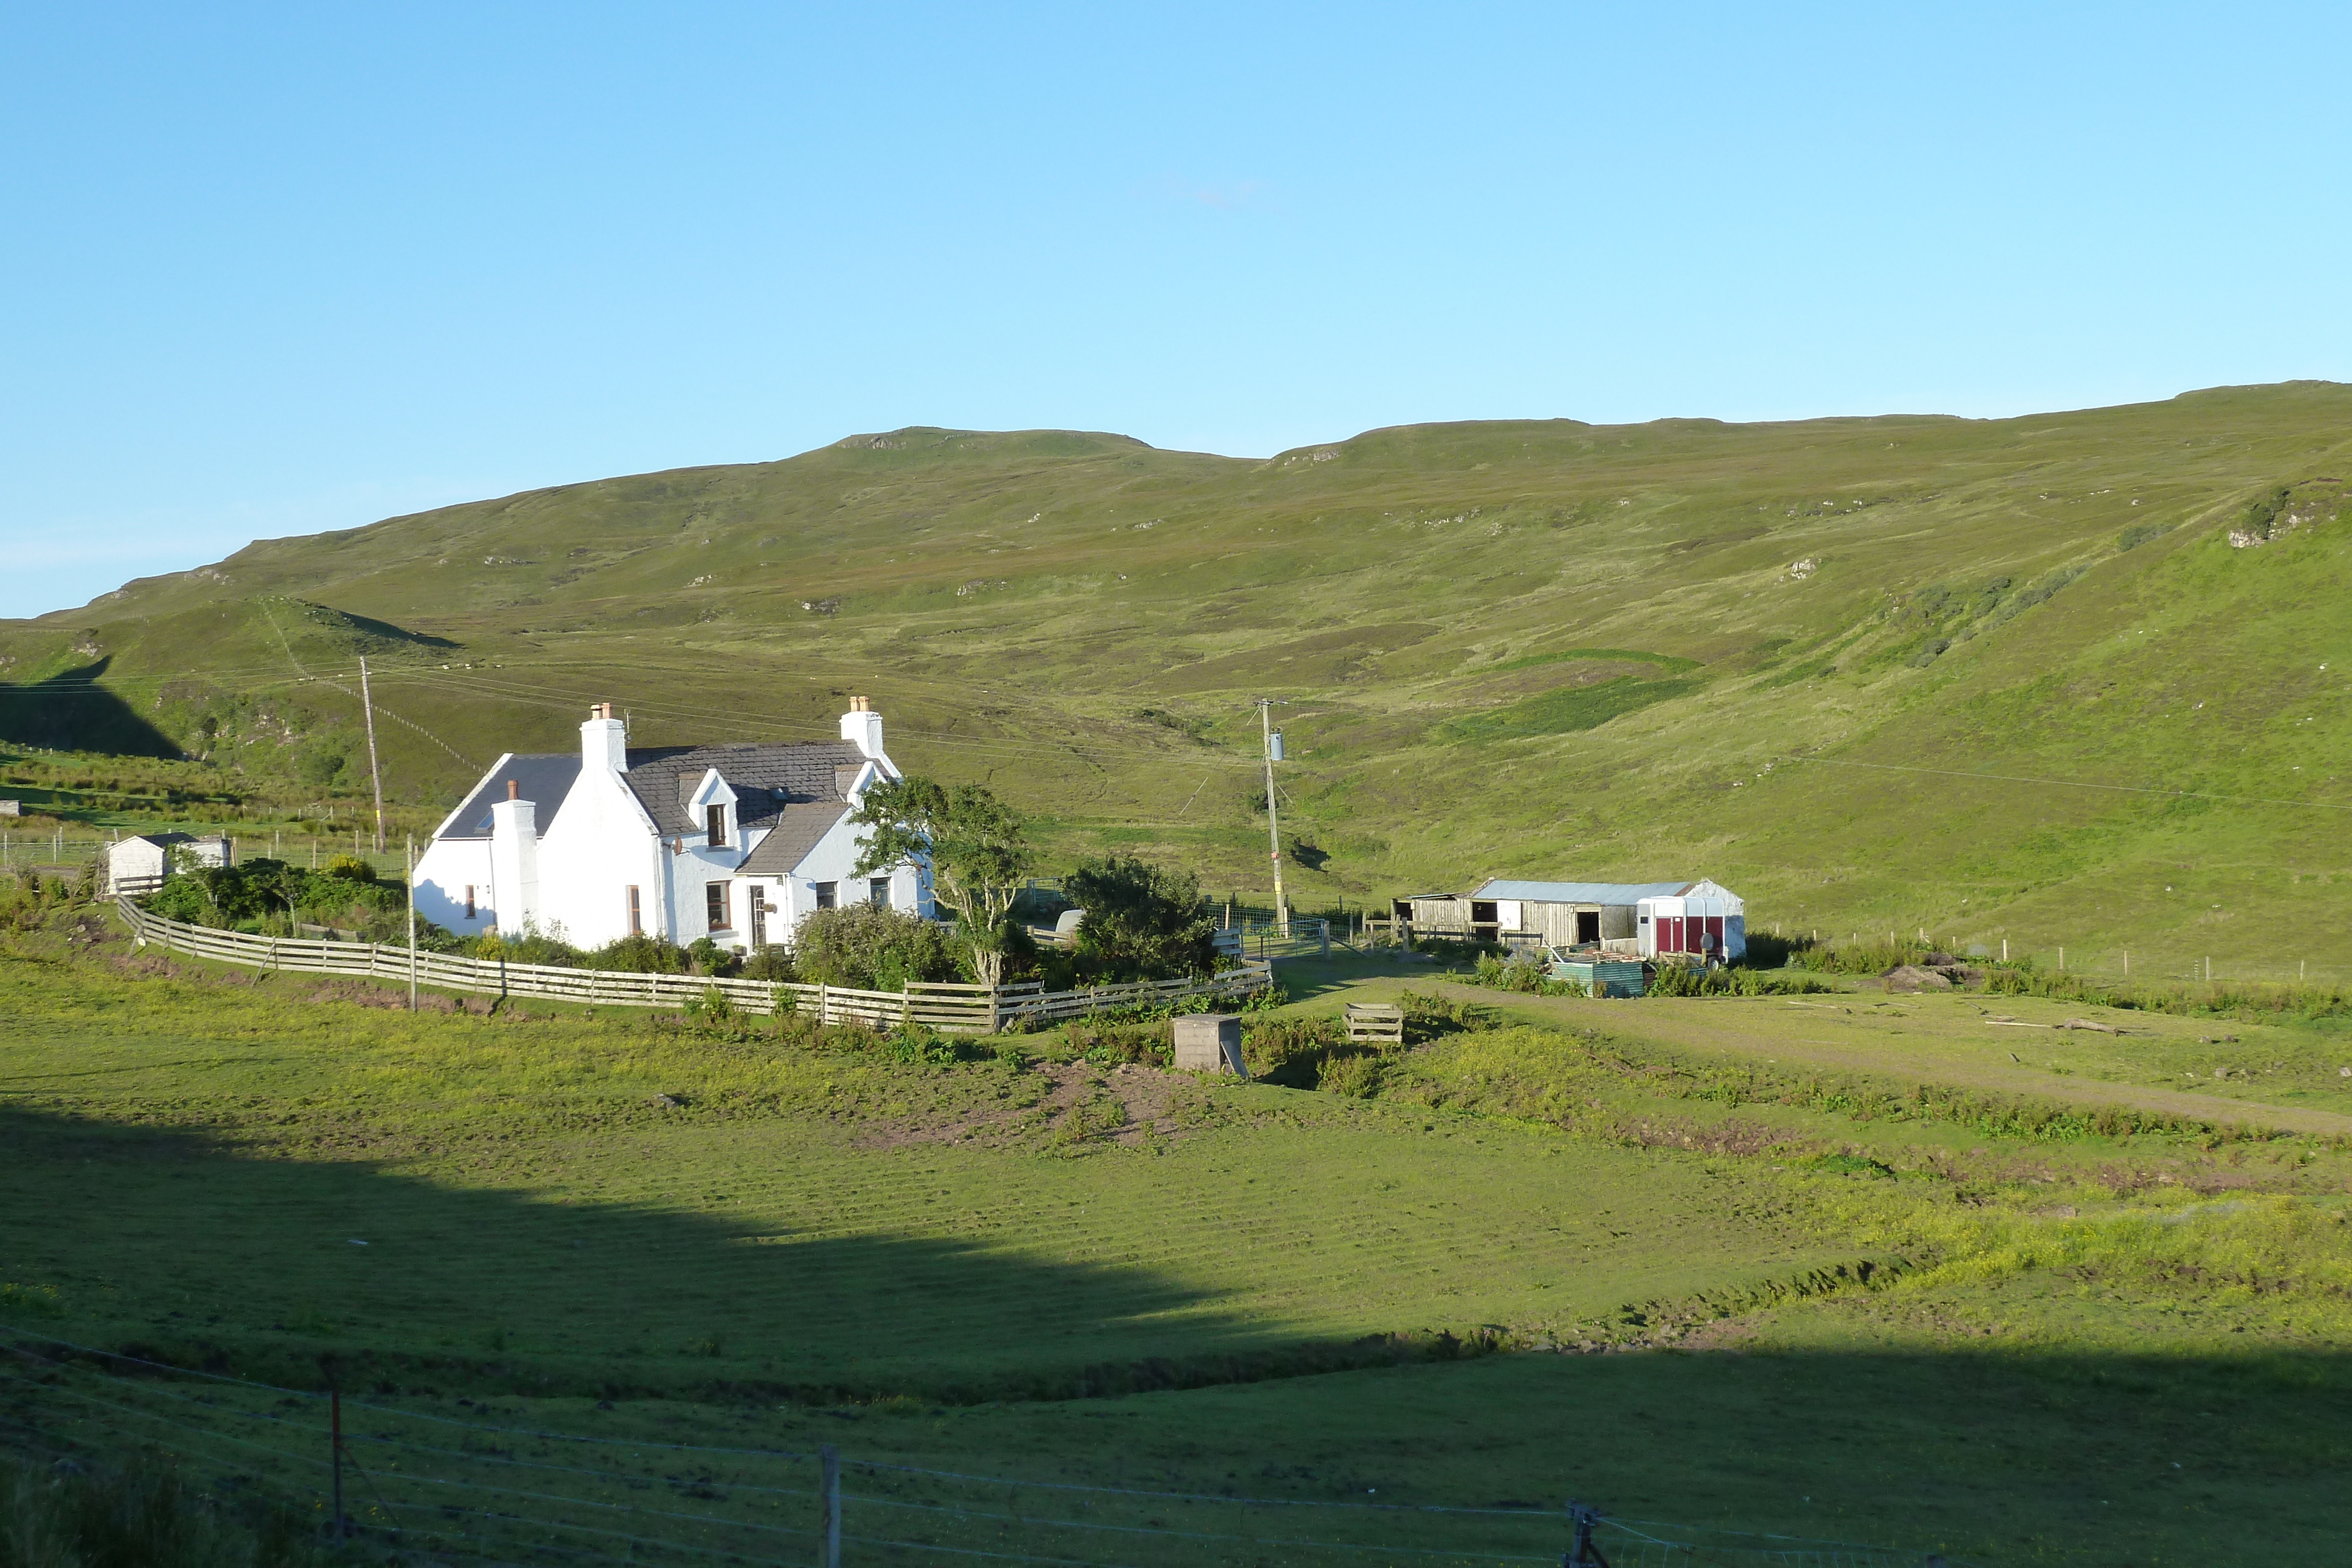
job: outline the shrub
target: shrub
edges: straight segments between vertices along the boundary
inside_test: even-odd
[[[371,883],[377,881],[377,872],[372,863],[355,855],[337,854],[329,860],[319,874],[326,877],[355,882]]]
[[[688,945],[685,950],[688,962],[688,972],[698,975],[728,977],[732,976],[738,965],[739,959],[730,949],[723,947],[711,937],[705,936]]]
[[[1074,1054],[1097,1064],[1134,1063],[1168,1067],[1173,1064],[1172,1030],[1168,1023],[1119,1025],[1107,1024],[1093,1018],[1068,1025],[1066,1039]]]
[[[1837,987],[1809,975],[1732,967],[1664,964],[1657,966],[1647,989],[1650,995],[1670,997],[1735,996],[1747,997],[1832,993]]]
[[[1552,977],[1548,963],[1538,957],[1517,956],[1507,960],[1492,953],[1480,954],[1471,978],[1476,984],[1516,993],[1560,997],[1589,997],[1590,988],[1582,981]]]
[[[582,956],[582,966],[593,970],[658,974],[685,974],[688,963],[687,951],[662,936],[640,933],[618,937]]]
[[[1198,876],[1159,867],[1132,857],[1116,857],[1083,865],[1065,881],[1066,894],[1086,913],[1077,931],[1076,949],[1088,967],[1108,977],[1159,978],[1213,972],[1213,922],[1202,907]]]
[[[772,982],[792,983],[798,981],[799,974],[789,950],[777,945],[762,945],[741,962],[740,972],[741,977]]]
[[[585,955],[563,940],[560,925],[544,931],[528,925],[521,932],[509,936],[495,931],[487,933],[472,943],[472,956],[479,958],[521,964],[569,967],[585,967]]]
[[[702,994],[688,1000],[684,1012],[690,1022],[721,1029],[732,1023],[739,1018],[738,1010],[726,994],[714,986],[707,988]]]
[[[1286,1087],[1313,1090],[1318,1083],[1326,1054],[1347,1045],[1344,1027],[1336,1018],[1270,1018],[1246,1026],[1244,1040],[1244,1061],[1252,1078]]]
[[[1318,1075],[1318,1087],[1326,1092],[1358,1098],[1371,1098],[1377,1095],[1388,1071],[1388,1061],[1381,1055],[1367,1053],[1349,1055],[1327,1054]]]
[[[912,982],[940,982],[954,979],[961,971],[954,945],[940,927],[911,913],[868,904],[815,911],[803,918],[795,932],[793,963],[804,981],[857,988],[892,990]]]

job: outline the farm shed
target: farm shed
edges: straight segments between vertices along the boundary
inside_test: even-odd
[[[1392,914],[1397,920],[1409,923],[1416,936],[1465,938],[1471,936],[1474,916],[1471,898],[1463,894],[1433,893],[1392,900]]]
[[[1641,899],[1637,911],[1640,953],[1643,957],[1677,955],[1699,956],[1717,962],[1740,958],[1745,953],[1744,904],[1738,897],[1718,884],[1705,879],[1680,888]]]
[[[113,896],[139,894],[154,891],[170,872],[172,852],[184,847],[205,866],[223,866],[231,862],[231,841],[223,836],[201,838],[183,832],[163,832],[128,838],[108,846],[108,894]]]
[[[1504,880],[1489,882],[1470,897],[1486,921],[1492,922],[1496,935],[1525,934],[1545,946],[1562,948],[1599,946],[1628,954],[1649,952],[1639,946],[1639,907],[1643,900],[1680,894],[1694,884],[1679,882],[1632,884]]]

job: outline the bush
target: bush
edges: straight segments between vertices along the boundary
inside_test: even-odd
[[[345,866],[345,871],[312,872],[268,856],[221,868],[184,863],[174,868],[144,904],[152,913],[182,922],[231,929],[251,925],[298,921],[347,929],[376,924],[377,929],[391,934],[370,939],[398,940],[408,891],[404,883],[377,880],[371,867],[346,855],[330,864]]]
[[[1066,1035],[1074,1054],[1097,1065],[1130,1063],[1169,1067],[1173,1063],[1172,1029],[1168,1023],[1112,1025],[1090,1019],[1069,1025]]]
[[[1559,997],[1589,997],[1590,989],[1582,981],[1552,978],[1548,963],[1539,958],[1521,956],[1506,959],[1493,953],[1480,953],[1471,978],[1475,984],[1522,994]]]
[[[1733,996],[1748,997],[1834,993],[1839,988],[1807,974],[1768,971],[1738,967],[1704,967],[1694,965],[1659,964],[1647,988],[1650,995],[1670,997]]]
[[[661,936],[640,933],[618,937],[582,956],[582,966],[592,970],[656,974],[683,974],[688,970],[688,951]]]
[[[1269,1018],[1244,1027],[1244,1059],[1253,1079],[1286,1087],[1310,1090],[1318,1086],[1326,1056],[1348,1046],[1344,1025],[1335,1018]]]
[[[696,975],[729,977],[734,974],[739,963],[737,956],[729,949],[722,946],[711,937],[705,936],[688,945],[684,951],[688,961],[688,972]]]
[[[372,883],[377,880],[377,872],[372,863],[355,855],[337,854],[329,860],[319,874],[328,878]]]
[[[1213,972],[1213,920],[1202,910],[1197,876],[1163,868],[1129,857],[1114,857],[1083,865],[1064,881],[1066,894],[1086,913],[1077,931],[1076,950],[1087,967],[1101,977],[1116,978],[1161,978]]]
[[[528,925],[520,933],[509,936],[492,930],[473,941],[470,955],[478,958],[521,964],[577,968],[585,967],[585,955],[563,940],[560,925],[542,931]]]
[[[740,963],[740,973],[741,977],[770,982],[793,983],[798,981],[799,974],[789,949],[770,943],[760,947]]]
[[[802,920],[795,933],[793,964],[805,982],[866,989],[897,990],[909,983],[934,983],[953,980],[962,972],[954,944],[940,927],[909,912],[863,904],[812,913]]]

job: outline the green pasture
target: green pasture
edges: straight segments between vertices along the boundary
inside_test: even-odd
[[[1777,998],[1672,998],[1580,1006],[1447,985],[1423,965],[1286,966],[1295,978],[1287,1018],[1327,1018],[1349,995],[1429,993],[1472,1004],[1375,1076],[1369,1096],[1198,1079],[1088,1060],[1061,1033],[979,1042],[951,1065],[895,1060],[886,1042],[699,1030],[622,1009],[408,1015],[356,985],[167,964],[128,953],[119,937],[0,936],[0,1322],[47,1335],[297,1386],[317,1387],[322,1356],[384,1410],[578,1433],[797,1450],[835,1441],[855,1459],[1056,1482],[1307,1500],[1556,1506],[1591,1497],[1613,1513],[1943,1551],[1970,1562],[2317,1563],[2344,1524],[2352,1157],[2340,1135],[2154,1117],[2143,1130],[2100,1134],[2081,1116],[2033,1125],[1990,1116],[2006,1103],[2062,1103],[2071,1087],[2165,1089],[2169,1063],[2198,1060],[2193,1033],[2237,1033],[2240,1059],[2323,1060],[2329,1037],[2177,1019],[2132,1076],[2140,1037],[2035,1031],[2045,1097],[1990,1077],[1972,1026],[1954,1009],[1981,998],[1798,998],[1836,1008],[1838,1050],[1874,1048],[1869,1064],[1774,1059]],[[1904,1100],[1913,1085],[1982,1096],[1977,1118]],[[1412,1519],[1390,1543],[1460,1548],[1444,1520]],[[2260,1118],[2271,1101],[2211,1085],[2214,1103]],[[1543,1530],[1484,1543],[1558,1551]],[[2039,1016],[2054,1005],[2003,998],[1996,1012]],[[987,1548],[996,1525],[937,1538]]]
[[[772,463],[600,480],[247,549],[209,572],[149,580],[94,605],[1,628],[0,740],[116,755],[0,759],[49,806],[83,817],[349,818],[366,786],[352,670],[370,657],[396,830],[428,825],[501,750],[572,748],[587,703],[617,701],[640,742],[828,736],[848,694],[874,696],[903,764],[989,784],[1037,819],[1050,872],[1104,849],[1138,850],[1200,870],[1213,888],[1266,899],[1253,697],[1280,697],[1291,894],[1317,909],[1503,874],[1617,879],[1710,874],[1745,894],[1752,927],[1835,937],[1896,929],[2135,977],[2352,980],[2343,821],[2352,803],[2352,647],[2343,476],[2352,388],[2302,382],[1998,422],[1912,417],[1770,424],[1503,423],[1383,430],[1262,461],[1163,452],[1106,434],[901,430]],[[2230,546],[2249,501],[2287,486],[2296,523],[2257,548]],[[138,750],[183,749],[197,761],[125,761]]]

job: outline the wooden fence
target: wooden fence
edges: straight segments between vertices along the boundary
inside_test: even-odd
[[[613,1005],[679,1008],[716,989],[740,1011],[765,1015],[782,1010],[804,1012],[822,1024],[857,1023],[877,1028],[920,1024],[945,1032],[988,1034],[1026,1023],[1044,1024],[1133,1006],[1170,1006],[1188,999],[1240,1000],[1272,986],[1272,966],[1262,958],[1205,978],[1187,977],[1047,993],[1039,982],[998,988],[947,984],[911,984],[896,992],[794,983],[580,969],[434,954],[390,945],[250,936],[163,919],[122,898],[116,904],[138,941],[200,957],[281,972],[371,977],[451,990]]]

